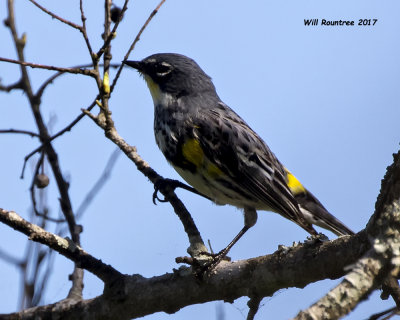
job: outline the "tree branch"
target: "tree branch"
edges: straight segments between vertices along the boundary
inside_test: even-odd
[[[139,171],[143,174],[155,185],[160,180],[164,178],[158,174],[155,170],[151,168],[149,164],[140,157],[135,147],[129,145],[118,133],[114,126],[108,129],[106,124],[101,117],[97,117],[86,110],[81,110],[84,112],[100,127],[105,131],[106,137],[116,144],[126,155],[129,159],[133,161]],[[190,214],[184,205],[176,195],[174,191],[167,188],[165,189],[160,189],[160,191],[164,196],[167,201],[171,204],[181,221],[188,236],[190,245],[188,252],[193,256],[200,256],[202,253],[207,252],[207,248],[206,248],[199,232]]]
[[[0,319],[12,319],[23,315],[25,319],[33,319],[39,316],[43,319],[52,319],[56,317],[64,319],[115,319],[116,313],[119,319],[128,319],[141,317],[157,312],[173,313],[189,305],[219,300],[232,301],[243,296],[261,297],[270,296],[279,290],[290,287],[304,288],[309,283],[328,278],[335,279],[345,275],[346,266],[353,264],[370,248],[366,233],[362,232],[354,236],[345,236],[332,241],[300,244],[285,250],[278,250],[273,254],[255,258],[233,262],[222,261],[201,283],[191,272],[191,268],[182,268],[171,273],[149,278],[145,278],[139,275],[126,276],[120,274],[109,266],[105,265],[65,239],[60,238],[45,231],[47,237],[39,237],[35,226],[31,232],[26,232],[26,221],[21,231],[29,235],[33,241],[44,240],[41,242],[49,245],[48,240],[55,250],[79,263],[84,268],[103,278],[109,279],[108,275],[112,275],[114,281],[107,281],[104,294],[96,298],[67,304],[59,303],[30,309],[8,315],[0,315]],[[3,209],[0,213],[0,219],[6,220],[7,225],[11,219],[11,226],[21,228],[20,217],[13,213],[10,218],[3,218],[8,215]],[[328,265],[326,261],[335,261]],[[341,259],[336,258],[340,254]]]
[[[25,130],[11,129],[2,129],[1,131],[0,129],[0,134],[3,133],[21,134],[30,135],[32,137],[39,137],[39,134],[29,131]]]
[[[44,12],[49,15],[53,18],[60,21],[61,22],[68,25],[73,28],[81,31],[82,27],[72,22],[62,18],[59,16],[51,12],[33,0],[29,0],[29,1]]]
[[[125,55],[123,60],[127,60],[131,52],[132,52],[140,38],[143,32],[146,28],[150,22],[157,13],[166,0],[161,0],[159,4],[157,6],[151,13],[139,31],[135,38],[130,47]],[[116,75],[110,88],[110,95],[113,91],[115,86],[116,85],[121,73],[124,66],[124,64],[122,64],[120,68],[118,70]]]
[[[400,150],[398,153],[393,155],[394,161],[392,165],[388,167],[384,178],[382,181],[381,191],[375,206],[375,212],[368,224],[366,230],[372,247],[362,259],[360,259],[353,269],[340,284],[308,309],[301,312],[293,319],[299,320],[322,319],[337,319],[347,314],[356,307],[359,302],[367,298],[370,293],[384,282],[389,277],[389,282],[393,282],[390,278],[398,276],[400,267],[400,154]],[[394,299],[397,304],[398,291],[392,288]]]
[[[21,232],[28,236],[30,240],[41,243],[45,245],[78,264],[81,267],[91,272],[105,282],[110,282],[115,279],[121,277],[121,273],[116,270],[111,266],[106,264],[90,255],[68,238],[62,238],[41,228],[40,227],[25,220],[15,212],[5,210],[0,208],[0,221],[16,230]]]
[[[112,30],[105,39],[105,40],[102,46],[97,53],[96,56],[99,59],[105,51],[108,46],[110,45],[111,41],[115,36],[118,26],[122,19],[125,12],[128,8],[127,6],[129,1],[129,0],[125,0],[124,4],[120,12],[120,14],[117,21],[116,21]]]
[[[56,71],[64,73],[79,74],[85,75],[87,76],[96,77],[97,73],[96,71],[92,69],[76,68],[68,68],[58,67],[46,65],[32,63],[23,61],[0,57],[0,61],[16,64],[26,67],[37,68]]]

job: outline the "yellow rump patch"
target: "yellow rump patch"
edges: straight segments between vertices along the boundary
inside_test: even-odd
[[[285,168],[285,170],[287,174],[286,176],[287,180],[287,185],[293,194],[293,195],[297,195],[297,194],[306,192],[306,190],[302,184],[300,182],[290,171]]]

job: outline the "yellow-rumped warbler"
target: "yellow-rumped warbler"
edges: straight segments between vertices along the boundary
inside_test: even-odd
[[[210,78],[198,65],[194,60],[179,54],[163,53],[152,55],[140,61],[124,61],[124,63],[136,69],[144,76],[153,98],[155,110],[154,127],[156,142],[168,161],[181,176],[200,193],[208,197],[217,204],[223,205],[228,204],[244,209],[245,226],[227,248],[226,252],[257,220],[257,210],[273,211],[294,222],[313,235],[318,234],[311,225],[314,224],[329,230],[338,235],[354,234],[351,230],[328,212],[324,207],[297,179],[292,173],[281,164],[266,144],[234,111],[221,101]]]

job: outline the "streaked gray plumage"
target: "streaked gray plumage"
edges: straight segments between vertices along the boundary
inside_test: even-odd
[[[153,98],[155,110],[154,129],[157,143],[166,158],[183,178],[199,192],[210,198],[217,204],[230,204],[244,209],[246,230],[256,223],[257,215],[256,210],[264,210],[273,211],[294,222],[313,235],[317,234],[311,225],[314,224],[330,230],[338,235],[353,234],[346,226],[328,212],[323,206],[278,160],[266,144],[234,111],[221,101],[210,78],[197,64],[194,60],[179,54],[164,53],[152,55],[140,61],[124,61],[124,63],[136,69],[144,76]]]

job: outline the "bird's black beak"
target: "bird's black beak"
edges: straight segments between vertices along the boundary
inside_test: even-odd
[[[141,61],[137,61],[123,60],[125,61],[121,61],[125,64],[139,71],[139,72],[143,71],[143,63]]]

